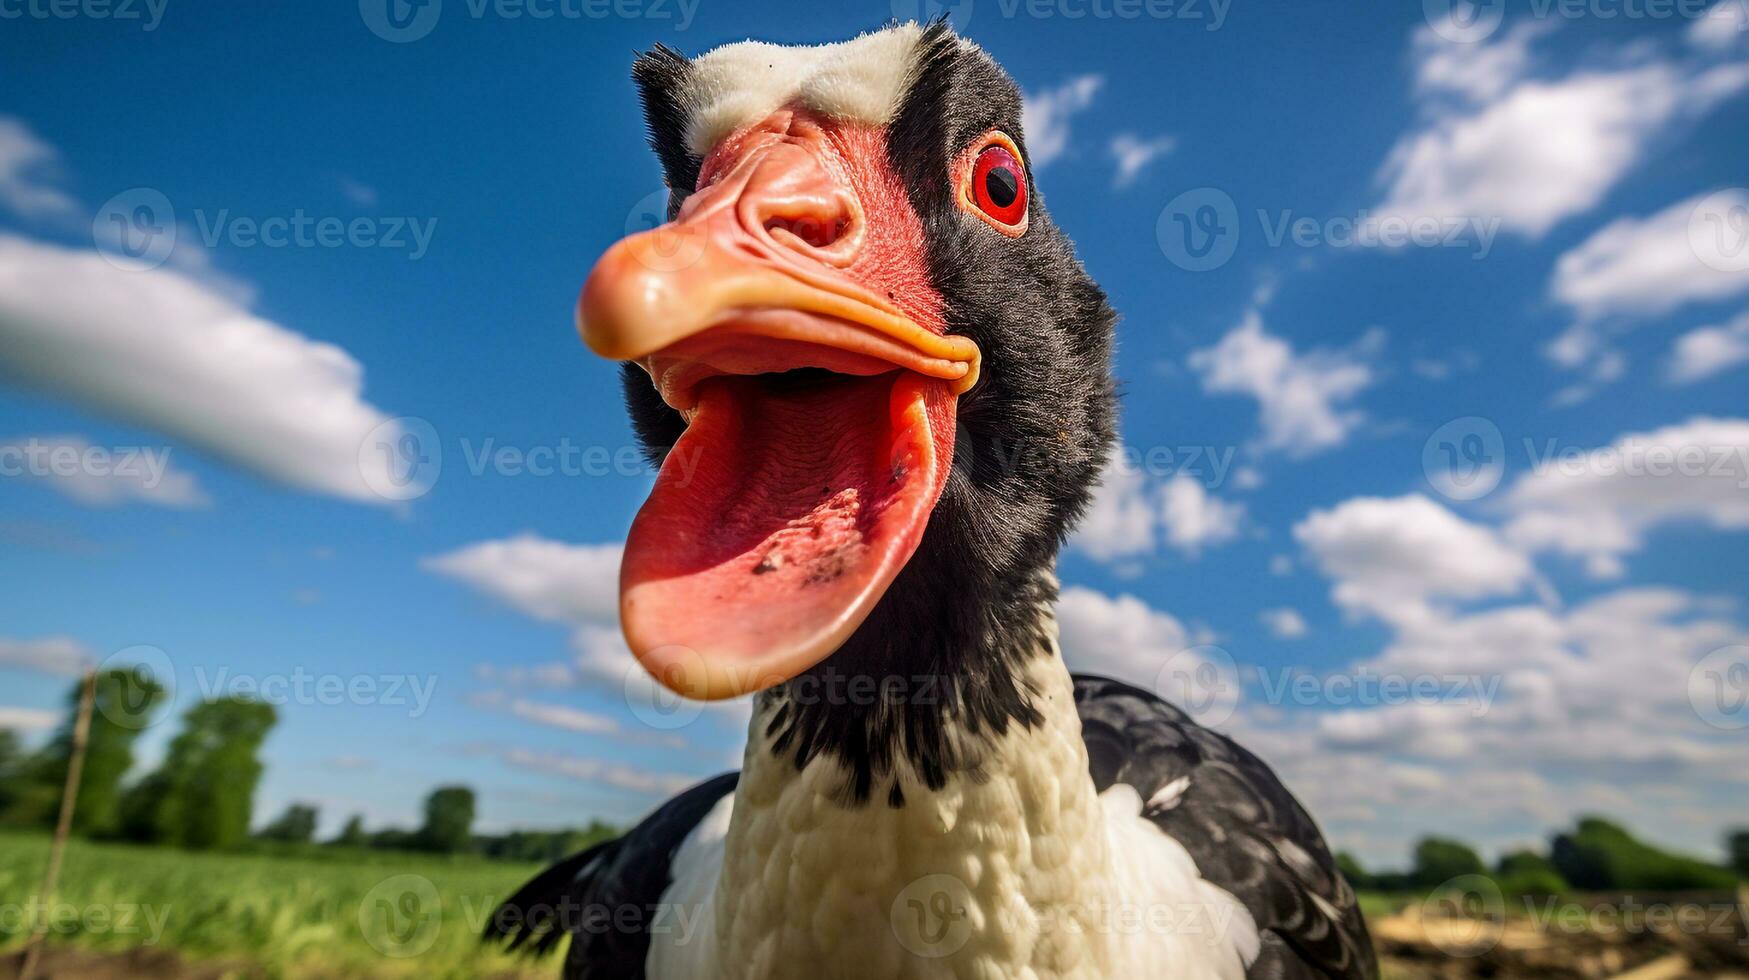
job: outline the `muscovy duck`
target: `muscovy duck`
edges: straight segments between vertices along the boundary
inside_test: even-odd
[[[939,22],[895,25],[842,43],[805,47],[733,43],[692,60],[658,45],[632,67],[670,194],[669,224],[619,241],[596,263],[579,298],[579,329],[594,352],[620,362],[633,428],[656,461],[687,453],[688,466],[664,465],[627,538],[620,581],[622,626],[632,653],[669,689],[700,700],[756,694],[743,767],[682,792],[624,835],[555,865],[506,901],[485,931],[513,947],[545,951],[569,936],[565,975],[582,978],[1279,978],[1377,975],[1361,912],[1312,820],[1262,761],[1149,692],[1117,681],[1070,674],[1056,644],[1054,558],[1086,503],[1114,436],[1113,311],[1045,210],[1028,168],[1018,88],[989,55]]]

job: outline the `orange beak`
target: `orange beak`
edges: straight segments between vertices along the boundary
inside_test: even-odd
[[[795,676],[831,654],[863,622],[917,546],[950,469],[955,398],[977,383],[980,351],[972,340],[927,327],[904,309],[929,289],[919,227],[908,206],[869,189],[895,186],[881,152],[858,156],[802,112],[783,110],[737,139],[733,154],[667,225],[620,240],[599,260],[581,292],[577,325],[588,347],[605,358],[639,363],[660,393],[689,423],[628,535],[620,582],[622,625],[633,653],[664,685],[705,700],[733,696]]]

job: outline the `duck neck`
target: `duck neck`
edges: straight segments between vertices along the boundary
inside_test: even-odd
[[[1110,857],[1099,798],[1095,795],[1069,674],[1057,650],[1055,618],[1040,604],[1025,635],[1039,640],[1029,652],[1013,651],[1012,681],[1029,709],[998,727],[952,708],[930,716],[945,752],[918,762],[909,750],[913,733],[922,729],[921,705],[887,705],[887,712],[863,711],[866,719],[900,716],[898,743],[887,768],[870,770],[869,793],[850,792],[862,777],[841,752],[817,751],[800,758],[786,739],[801,691],[762,699],[755,713],[726,843],[717,909],[723,963],[745,966],[749,976],[785,976],[793,963],[868,963],[870,976],[913,975],[880,967],[923,959],[943,968],[928,976],[1079,976],[1073,962],[1098,967],[1102,958],[1060,918],[1092,913],[1106,898]],[[849,677],[836,696],[855,700]],[[944,758],[952,761],[940,774],[926,769]]]

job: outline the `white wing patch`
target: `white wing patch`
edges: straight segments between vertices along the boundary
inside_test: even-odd
[[[738,42],[714,49],[694,60],[692,79],[684,98],[690,112],[686,135],[689,150],[702,157],[724,137],[793,102],[838,119],[881,126],[890,121],[904,93],[913,49],[923,30],[916,23],[904,23],[842,42],[811,46],[787,46],[755,41]]]
[[[1162,964],[1170,964],[1173,977],[1183,980],[1241,980],[1260,952],[1260,934],[1251,913],[1233,895],[1202,877],[1187,849],[1143,816],[1143,800],[1133,787],[1118,782],[1101,794],[1112,858],[1113,883],[1123,917],[1113,922],[1134,929],[1134,941],[1115,943],[1119,961],[1115,976],[1146,976],[1158,974]],[[1181,779],[1165,786],[1150,799],[1149,807],[1171,808],[1189,782]]]
[[[662,894],[656,918],[652,920],[652,942],[646,958],[646,976],[652,980],[690,980],[717,976],[715,895],[722,868],[725,842],[734,805],[734,792],[724,796],[682,842],[671,864],[672,883]]]

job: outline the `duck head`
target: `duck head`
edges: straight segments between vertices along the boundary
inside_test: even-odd
[[[990,56],[939,23],[897,25],[841,44],[801,48],[742,42],[690,60],[662,46],[638,58],[633,71],[670,192],[669,223],[615,243],[591,271],[578,303],[579,330],[595,353],[623,362],[626,399],[636,432],[662,471],[628,535],[620,581],[622,626],[633,654],[667,687],[701,700],[784,690],[823,673],[941,683],[933,711],[997,729],[1032,712],[1005,659],[1030,646],[1055,553],[1086,503],[1113,433],[1114,397],[1109,361],[1114,313],[1045,209],[1028,162],[1019,90]],[[882,765],[882,726],[904,727],[907,712],[878,704],[786,711],[788,752],[838,751]],[[938,750],[922,768],[951,766]]]

